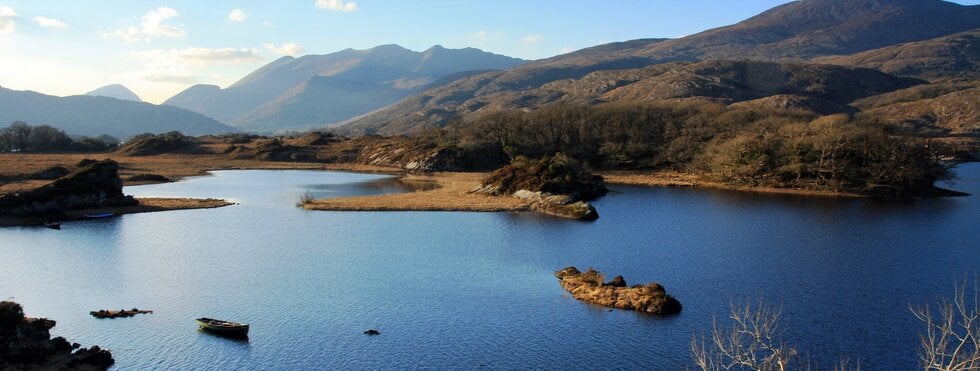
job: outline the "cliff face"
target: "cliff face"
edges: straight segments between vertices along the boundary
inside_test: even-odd
[[[88,166],[78,171],[65,176],[52,183],[30,191],[7,195],[0,198],[0,216],[25,217],[57,217],[63,215],[65,211],[81,209],[114,206],[131,206],[139,204],[135,199],[122,193],[122,182],[118,173],[118,163],[111,160],[104,160]]]

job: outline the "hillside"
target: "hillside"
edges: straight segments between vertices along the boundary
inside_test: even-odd
[[[925,40],[973,29],[980,27],[980,6],[966,6],[938,0],[805,0],[791,2],[774,8],[734,25],[719,28],[664,43],[654,44],[634,54],[657,60],[674,59],[740,58],[762,60],[803,60],[820,56],[850,54],[905,42]]]
[[[933,80],[946,78],[965,79],[980,79],[980,28],[964,32],[938,38],[922,41],[899,44],[846,56],[836,56],[816,59],[816,62],[858,67],[874,68],[887,73],[904,76],[911,76]]]
[[[423,52],[415,52],[396,45],[384,45],[366,50],[349,49],[326,55],[310,55],[297,58],[284,57],[257,70],[226,89],[205,85],[196,85],[169,99],[164,104],[186,108],[210,116],[234,126],[253,131],[271,131],[306,128],[344,120],[381,108],[419,91],[446,76],[465,71],[509,68],[521,64],[522,60],[485,52],[473,48],[451,49],[435,46]]]
[[[105,97],[82,96],[56,97],[29,91],[17,91],[0,88],[0,123],[8,124],[15,121],[23,121],[33,125],[45,124],[59,128],[72,135],[87,135],[94,136],[106,134],[122,139],[143,133],[160,133],[172,131],[180,131],[189,135],[197,135],[232,132],[237,130],[200,114],[176,107],[155,105]]]
[[[136,94],[121,84],[111,84],[83,94],[87,96],[99,96],[131,101],[138,102],[143,102]]]
[[[477,111],[489,112],[514,107],[514,100],[524,100],[518,107],[533,108],[541,104],[566,99],[579,93],[543,88],[548,84],[564,85],[563,80],[578,80],[593,72],[626,69],[635,69],[662,63],[709,60],[809,61],[814,58],[857,53],[901,43],[926,40],[980,28],[980,6],[966,6],[934,0],[804,0],[787,3],[731,26],[721,27],[678,39],[645,39],[606,44],[551,58],[533,62],[503,71],[490,72],[465,78],[411,97],[383,110],[348,121],[340,130],[351,133],[398,133],[411,127],[424,127],[443,124],[451,117]],[[626,81],[611,80],[604,83],[609,86],[632,82],[628,77]],[[410,118],[418,123],[406,126],[395,121],[408,122]]]
[[[799,108],[807,108],[820,113],[846,112],[853,109],[846,106],[854,100],[917,85],[925,81],[892,76],[870,69],[811,64],[737,61],[709,61],[695,63],[681,62],[655,65],[644,68],[593,72],[579,79],[569,79],[551,82],[536,88],[514,91],[498,88],[493,77],[503,73],[485,74],[483,80],[464,79],[412,97],[386,109],[338,129],[346,133],[387,135],[412,132],[444,124],[455,117],[474,117],[489,113],[525,109],[535,109],[555,104],[597,105],[616,103],[633,103],[698,98],[728,104],[778,96],[797,97],[799,102],[804,102]]]

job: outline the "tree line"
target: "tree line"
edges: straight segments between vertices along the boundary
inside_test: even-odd
[[[556,105],[528,112],[514,111],[488,114],[474,119],[453,121],[445,127],[420,134],[419,140],[457,148],[463,168],[490,169],[500,167],[519,155],[534,158],[560,153],[576,158],[598,169],[639,169],[687,171],[729,184],[817,189],[898,195],[914,194],[931,187],[936,180],[950,178],[950,172],[928,140],[894,132],[872,117],[841,115],[820,116],[810,111],[728,106],[702,102],[657,102],[646,104],[613,104],[596,106]]]
[[[105,151],[116,147],[119,142],[116,138],[106,135],[95,137],[84,136],[72,137],[66,134],[63,130],[47,125],[32,126],[22,121],[15,121],[10,126],[0,130],[0,152],[46,152],[69,151]]]

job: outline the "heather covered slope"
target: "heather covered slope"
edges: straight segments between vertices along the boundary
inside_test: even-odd
[[[485,74],[483,79],[464,79],[412,97],[338,129],[350,133],[401,134],[443,125],[454,118],[520,109],[536,109],[555,104],[577,104],[592,105],[614,103],[637,103],[698,97],[726,104],[759,99],[778,95],[806,98],[809,105],[822,107],[813,111],[847,112],[847,105],[854,100],[921,84],[921,80],[891,76],[876,70],[811,64],[734,61],[708,61],[710,62],[661,64],[637,69],[599,71],[588,74],[581,78],[555,81],[533,88],[516,91],[496,88],[491,74]]]
[[[942,79],[980,79],[980,28],[972,30],[929,40],[905,43],[867,51],[851,55],[820,58],[816,62],[849,66],[872,68],[891,74],[903,76],[912,76],[931,80]]]
[[[415,52],[396,45],[384,45],[366,50],[349,49],[325,55],[310,55],[297,58],[284,57],[257,70],[226,89],[205,85],[196,85],[169,99],[164,104],[182,107],[204,114],[235,126],[255,131],[274,131],[288,129],[307,128],[344,120],[378,109],[425,88],[442,78],[460,72],[474,70],[503,69],[522,64],[523,60],[485,52],[473,48],[451,49],[435,46],[423,52]]]

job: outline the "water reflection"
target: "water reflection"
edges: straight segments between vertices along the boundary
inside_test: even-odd
[[[980,197],[890,203],[872,200],[749,194],[716,190],[623,187],[596,202],[601,218],[593,223],[573,222],[533,213],[313,212],[294,207],[305,191],[324,197],[374,195],[427,189],[432,183],[403,182],[392,176],[318,171],[220,171],[213,176],[166,184],[125,188],[137,197],[213,197],[240,200],[239,205],[216,209],[126,215],[116,218],[68,223],[61,229],[0,229],[0,298],[15,296],[31,314],[57,319],[54,335],[112,349],[119,369],[339,369],[472,368],[482,364],[500,368],[682,369],[690,365],[689,348],[692,331],[710,330],[713,316],[722,319],[732,298],[765,296],[783,305],[786,338],[827,366],[846,354],[871,369],[909,369],[916,366],[917,325],[906,306],[947,294],[952,280],[980,265]],[[660,282],[685,305],[681,316],[663,318],[593,306],[573,299],[560,288],[552,272],[573,264],[623,276],[631,283]],[[248,343],[195,332],[194,318],[214,314],[253,323]],[[97,321],[87,314],[92,309],[132,306],[156,310],[154,315],[121,321]],[[978,194],[980,166],[966,167],[956,189]],[[383,335],[368,339],[360,331],[377,327]]]

